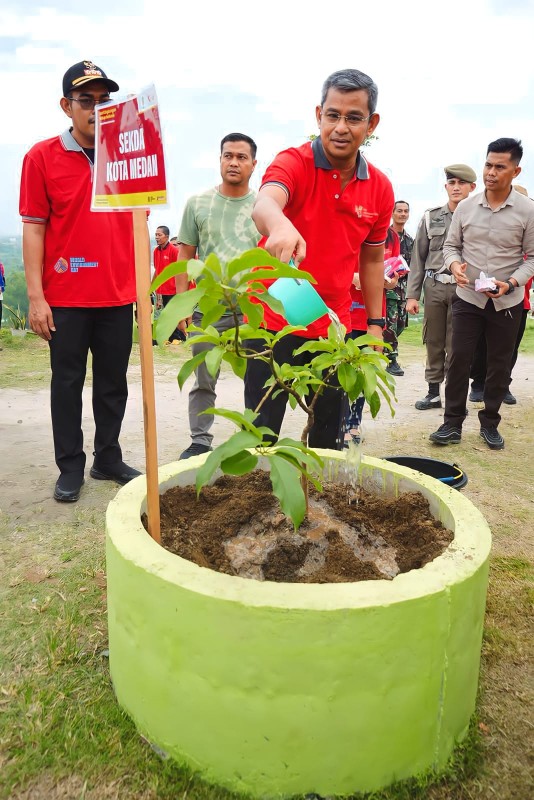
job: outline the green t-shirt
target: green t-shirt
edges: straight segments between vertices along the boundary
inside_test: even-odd
[[[178,236],[180,242],[197,248],[198,257],[203,261],[211,253],[215,253],[223,264],[239,256],[242,252],[256,247],[260,237],[251,216],[256,193],[251,191],[245,196],[237,198],[226,197],[215,188],[193,196],[186,203]]]

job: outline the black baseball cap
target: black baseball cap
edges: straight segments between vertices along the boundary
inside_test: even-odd
[[[87,60],[76,63],[67,70],[63,78],[63,96],[67,97],[72,90],[78,89],[85,84],[97,80],[105,83],[109,90],[114,92],[119,90],[118,84],[112,80],[108,78],[103,70],[92,62]]]

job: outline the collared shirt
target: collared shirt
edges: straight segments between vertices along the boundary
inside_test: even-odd
[[[489,299],[485,294],[474,291],[474,283],[482,271],[489,277],[504,281],[513,278],[522,287],[534,273],[534,202],[512,189],[504,202],[494,210],[488,204],[485,192],[477,193],[460,202],[453,216],[451,227],[443,251],[445,264],[449,267],[455,260],[467,264],[466,274],[469,281],[468,286],[457,286],[457,293],[460,298],[483,309]],[[497,311],[517,305],[522,300],[523,291],[516,291],[492,300]]]
[[[168,240],[167,243],[162,247],[158,245],[154,250],[153,255],[153,259],[155,275],[160,275],[163,270],[172,263],[178,261],[178,248]],[[175,278],[171,278],[159,286],[157,290],[158,294],[167,296],[176,294],[176,282]]]
[[[434,207],[426,211],[418,226],[414,243],[408,276],[407,289],[407,298],[419,300],[420,298],[426,272],[430,270],[436,272],[442,269],[444,265],[443,256],[443,248],[452,220],[453,213],[449,208],[448,203],[441,207]],[[430,222],[427,227],[427,217]]]
[[[310,272],[318,282],[313,286],[329,308],[335,312],[347,330],[351,330],[350,310],[351,302],[350,289],[362,245],[379,246],[384,244],[390,223],[394,200],[392,187],[388,178],[358,153],[354,175],[342,190],[339,170],[331,165],[324,152],[322,141],[318,138],[297,148],[291,148],[278,154],[264,175],[262,185],[275,184],[283,188],[289,198],[283,212],[306,241],[306,257],[301,266],[303,270]],[[312,338],[326,335],[330,320],[326,315],[296,334]],[[265,324],[271,330],[279,330],[286,324],[284,319],[265,306]]]
[[[119,213],[91,212],[93,165],[68,129],[62,135],[37,143],[25,156],[22,169],[20,197],[20,212],[23,222],[45,225],[44,261],[42,277],[44,296],[51,307],[108,307],[130,304],[136,299],[136,292],[132,213],[125,211]]]

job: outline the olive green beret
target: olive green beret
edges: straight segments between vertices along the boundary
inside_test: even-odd
[[[454,177],[471,183],[475,183],[477,179],[475,171],[467,165],[463,164],[455,164],[444,167],[444,170],[447,178]]]

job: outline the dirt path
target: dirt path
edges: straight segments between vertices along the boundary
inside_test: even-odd
[[[383,406],[377,419],[373,421],[367,411],[364,416],[364,453],[377,456],[400,455],[424,456],[458,462],[469,475],[469,483],[464,492],[487,512],[490,523],[506,509],[507,497],[502,488],[508,484],[532,512],[530,481],[530,455],[533,446],[534,394],[534,357],[521,355],[514,371],[513,391],[518,400],[517,406],[503,406],[501,429],[506,440],[506,449],[501,453],[489,452],[478,436],[477,406],[469,402],[470,414],[464,427],[464,440],[460,446],[438,449],[428,442],[428,434],[442,422],[441,411],[435,410],[420,412],[414,408],[415,401],[425,393],[424,372],[421,351],[413,347],[406,349],[404,360],[405,376],[397,379],[397,404],[395,418],[391,417],[387,406]],[[86,483],[80,501],[72,506],[55,503],[51,496],[57,474],[53,458],[48,389],[31,389],[0,389],[2,409],[2,433],[0,441],[0,484],[2,488],[1,510],[20,525],[35,515],[43,522],[72,518],[78,509],[100,508],[114,495],[116,488],[113,484],[93,481],[86,470]],[[179,393],[174,363],[158,366],[156,378],[158,453],[160,465],[175,460],[190,441],[187,411],[187,391]],[[123,428],[122,441],[125,461],[141,468],[144,462],[144,443],[140,373],[138,365],[130,368],[130,396]],[[218,388],[218,402],[221,407],[242,408],[242,384],[228,371],[220,377]],[[84,431],[88,466],[92,461],[91,446],[94,429],[91,411],[91,389],[87,388],[84,394]],[[511,530],[506,549],[533,553],[532,533]],[[283,431],[298,438],[303,418],[301,412],[288,410]],[[216,418],[214,427],[215,441],[219,442],[234,429],[230,423]],[[499,474],[499,482],[495,484],[495,469]]]
[[[464,491],[476,501],[486,490],[473,471],[473,456],[478,454],[480,462],[494,463],[515,473],[515,485],[531,469],[524,434],[531,434],[534,411],[534,357],[521,355],[514,371],[513,391],[518,400],[517,406],[503,406],[501,430],[506,440],[506,449],[501,453],[489,452],[478,436],[477,406],[469,402],[470,414],[464,428],[464,441],[457,447],[437,448],[429,444],[427,435],[443,421],[440,410],[416,411],[414,402],[425,393],[424,368],[420,352],[410,347],[404,358],[405,376],[397,379],[397,402],[395,418],[391,417],[387,406],[383,406],[377,419],[373,420],[367,411],[364,416],[364,453],[377,456],[400,455],[418,455],[458,462],[469,475],[469,485]],[[79,502],[73,506],[56,503],[51,496],[57,474],[53,458],[49,408],[49,394],[47,389],[3,389],[0,393],[2,400],[2,434],[0,442],[0,484],[2,488],[1,510],[21,522],[36,513],[41,521],[70,518],[78,508],[100,507],[116,493],[115,485],[90,480],[86,470],[86,484]],[[187,391],[179,392],[173,363],[158,368],[156,378],[158,457],[160,465],[175,460],[190,441],[187,411]],[[123,430],[122,442],[125,460],[141,469],[144,462],[144,443],[140,373],[138,365],[130,368],[130,394]],[[242,384],[229,372],[221,376],[218,386],[218,402],[221,407],[242,408]],[[83,424],[88,465],[92,464],[91,445],[94,430],[91,411],[91,391],[88,387],[84,393]],[[301,411],[288,411],[282,432],[299,437],[303,418]],[[215,441],[220,441],[235,428],[229,423],[216,418],[214,427]]]

